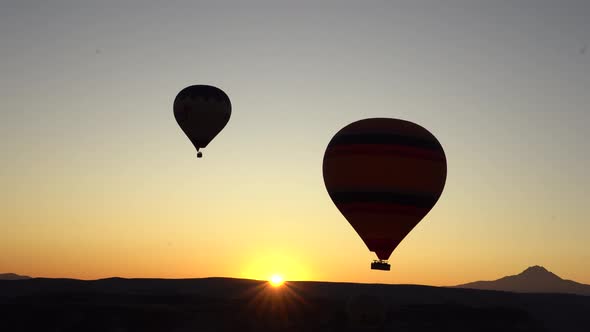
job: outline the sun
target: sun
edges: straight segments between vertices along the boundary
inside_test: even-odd
[[[278,287],[282,285],[284,281],[283,277],[282,276],[278,274],[275,274],[271,276],[269,280],[270,284],[274,287]]]

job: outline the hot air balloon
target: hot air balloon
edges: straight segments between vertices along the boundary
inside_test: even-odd
[[[365,243],[369,250],[376,253],[378,260],[372,261],[371,268],[379,270],[390,270],[388,260],[393,251],[409,232],[422,220],[435,204],[441,195],[446,179],[447,168],[445,155],[442,146],[430,132],[417,124],[404,120],[385,118],[370,118],[351,123],[343,128],[332,138],[325,151],[323,162],[323,176],[326,188],[333,202]]]
[[[175,118],[180,127],[188,137],[197,150],[197,157],[201,158],[203,153],[198,150],[206,147],[211,141],[226,125],[231,115],[231,104],[227,95],[220,89],[212,86],[204,85],[194,85],[185,88],[179,92],[174,101],[173,108]]]

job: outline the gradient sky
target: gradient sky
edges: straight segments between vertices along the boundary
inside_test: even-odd
[[[590,1],[575,1],[366,1],[216,2],[183,1],[6,1],[0,3],[0,234],[0,271],[38,276],[92,279],[112,276],[181,278],[216,276],[263,278],[279,272],[288,280],[314,280],[449,285],[517,273],[531,265],[540,264],[563,277],[590,284],[589,208],[590,131],[590,51],[581,52],[590,41]],[[413,121],[429,129],[442,143],[448,159],[448,179],[443,195],[429,215],[410,233],[391,256],[392,272],[370,271],[369,264],[374,257],[332,203],[324,187],[321,168],[324,149],[333,135],[346,124],[366,117],[391,117]],[[222,133],[204,150],[205,158],[197,160],[194,149],[173,118],[172,102],[179,90],[191,84],[211,84],[225,90],[233,104],[232,118]]]

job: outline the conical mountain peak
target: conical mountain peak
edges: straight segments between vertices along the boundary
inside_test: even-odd
[[[457,286],[457,287],[507,291],[516,292],[554,293],[571,293],[585,295],[590,295],[590,285],[585,285],[569,280],[565,280],[541,266],[537,265],[528,268],[519,274],[508,276],[492,281],[478,281]]]

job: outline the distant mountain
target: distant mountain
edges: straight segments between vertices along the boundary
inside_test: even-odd
[[[518,275],[507,276],[494,281],[478,281],[456,286],[456,288],[465,288],[487,290],[493,290],[526,293],[566,293],[590,296],[590,285],[583,284],[568,280],[563,279],[541,266],[533,266],[528,268]]]
[[[16,280],[31,279],[31,277],[12,273],[2,273],[4,274],[0,274],[0,280]]]

